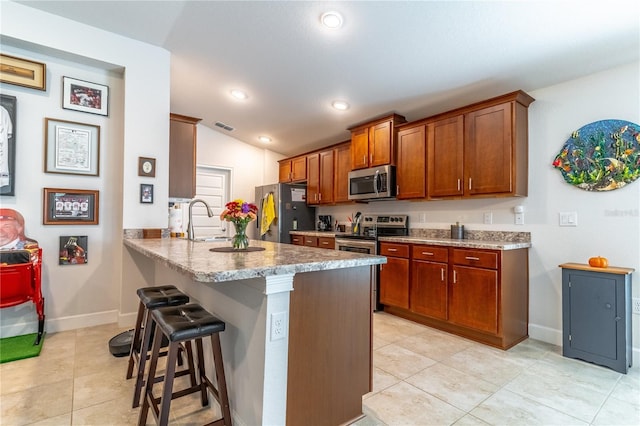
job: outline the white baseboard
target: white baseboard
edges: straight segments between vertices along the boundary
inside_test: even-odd
[[[530,338],[552,344],[561,347],[563,342],[562,330],[553,329],[548,327],[541,326],[529,323],[528,330]]]
[[[114,323],[118,322],[118,311],[114,310],[95,313],[79,315],[67,317],[51,319],[45,318],[45,332],[52,333],[77,329],[99,325]],[[38,327],[38,323],[35,319],[35,321],[21,322],[5,325],[4,323],[0,328],[0,337],[9,337],[33,333],[37,333]]]

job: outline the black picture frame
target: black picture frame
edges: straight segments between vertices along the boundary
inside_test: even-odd
[[[154,189],[152,184],[140,184],[140,203],[151,204],[154,202]]]
[[[60,236],[59,249],[59,265],[79,265],[88,263],[88,236],[70,235],[72,236]]]
[[[0,196],[15,196],[15,180],[16,146],[17,122],[16,118],[17,106],[17,97],[3,94],[0,97],[0,191]],[[6,144],[6,150],[2,145]]]
[[[109,92],[109,87],[105,85],[90,82],[65,76],[64,75],[62,87],[63,96],[62,103],[62,108],[65,109],[100,115],[108,116]]]

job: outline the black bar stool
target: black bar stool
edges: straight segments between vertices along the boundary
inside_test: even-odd
[[[231,426],[232,422],[226,385],[219,333],[225,330],[225,323],[208,312],[198,304],[193,303],[183,306],[160,308],[151,311],[151,315],[155,324],[155,333],[148,373],[138,424],[142,426],[146,424],[148,412],[151,406],[157,424],[163,426],[168,424],[171,400],[197,392],[201,392],[201,401],[203,407],[209,404],[207,389],[211,392],[220,405],[222,418],[208,424],[217,426],[222,425]],[[183,343],[188,349],[195,339],[197,355],[198,384],[174,393],[173,386],[178,350]],[[158,398],[153,395],[154,380],[161,348],[163,335],[169,340],[168,353],[162,396]],[[203,343],[202,339],[210,335],[216,378],[217,388],[206,375],[204,363]]]
[[[144,384],[145,361],[149,358],[148,352],[152,337],[153,328],[151,325],[152,319],[149,313],[151,310],[163,307],[183,305],[189,303],[189,296],[182,292],[172,285],[166,285],[162,286],[139,288],[137,292],[140,301],[129,358],[126,378],[130,379],[133,375],[134,368],[137,364],[137,370],[135,388],[132,407],[135,408],[139,406],[140,400],[140,394]],[[192,381],[195,381],[195,376],[192,371]]]

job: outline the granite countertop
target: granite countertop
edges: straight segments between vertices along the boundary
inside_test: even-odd
[[[250,240],[250,247],[265,247],[264,251],[232,253],[211,252],[209,249],[216,247],[228,247],[230,242],[195,242],[184,239],[174,238],[142,239],[125,239],[124,245],[154,260],[162,263],[170,268],[189,275],[197,282],[220,282],[297,273],[366,266],[386,263],[386,257],[369,255],[350,252],[276,243],[254,240]]]
[[[402,237],[380,237],[378,241],[385,242],[407,243],[418,244],[427,244],[432,245],[453,247],[482,249],[505,250],[511,250],[527,248],[531,248],[531,242],[496,241],[484,240],[462,239],[438,238],[430,237],[408,236]]]
[[[379,241],[388,242],[435,245],[452,247],[486,249],[501,250],[511,250],[527,248],[531,248],[530,234],[526,232],[480,231],[467,231],[465,234],[465,239],[453,239],[449,238],[450,230],[440,229],[409,229],[409,236],[399,236],[379,237]],[[334,237],[338,238],[346,233],[327,231],[290,231],[290,234],[313,236],[317,236]]]

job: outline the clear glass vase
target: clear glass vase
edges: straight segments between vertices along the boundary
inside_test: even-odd
[[[235,234],[232,238],[232,246],[234,250],[246,250],[249,246],[249,239],[246,234],[247,222],[233,222],[235,230]]]

